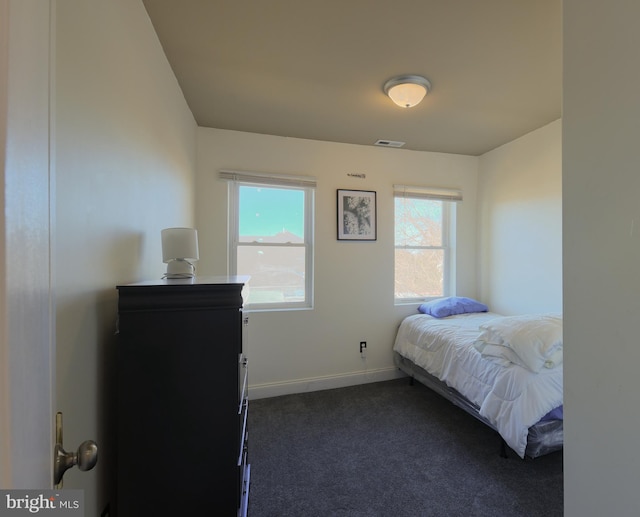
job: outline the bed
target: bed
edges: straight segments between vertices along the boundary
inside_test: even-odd
[[[497,431],[505,443],[522,458],[534,458],[562,449],[563,435],[562,316],[555,314],[539,314],[515,316],[504,316],[488,311],[485,306],[459,307],[439,313],[430,310],[428,304],[422,304],[420,313],[404,318],[398,330],[393,349],[395,365],[410,376],[438,393]],[[448,299],[438,302],[448,307],[457,303]]]

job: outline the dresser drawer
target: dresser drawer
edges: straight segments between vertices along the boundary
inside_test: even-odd
[[[242,405],[242,409],[240,421],[240,434],[238,457],[238,465],[239,467],[242,463],[243,456],[246,451],[247,447],[247,440],[248,436],[247,429],[248,405],[248,399],[245,399]]]
[[[248,512],[248,503],[250,484],[250,465],[247,461],[247,455],[245,450],[244,459],[240,469],[241,486],[240,503],[239,501],[238,516],[241,517],[246,517]]]
[[[242,406],[241,420],[240,448],[238,458],[238,471],[240,491],[240,499],[238,507],[238,516],[243,517],[247,515],[249,491],[250,479],[250,466],[248,462],[248,432],[247,428],[248,406],[248,399],[244,399]]]
[[[243,405],[244,401],[248,398],[248,360],[243,354],[239,354],[238,373],[238,379],[239,383],[238,390],[238,414],[241,414],[243,410]]]

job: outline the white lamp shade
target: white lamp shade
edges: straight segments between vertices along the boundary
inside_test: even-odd
[[[427,90],[422,85],[406,83],[404,84],[400,84],[389,89],[388,95],[396,105],[403,107],[412,107],[418,104],[425,97]]]
[[[168,228],[161,231],[163,262],[168,263],[173,260],[178,260],[197,261],[199,258],[197,230],[192,228]]]

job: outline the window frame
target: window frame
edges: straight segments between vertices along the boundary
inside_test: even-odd
[[[229,212],[228,229],[228,268],[231,275],[243,274],[252,275],[247,272],[238,273],[238,248],[247,248],[255,246],[266,247],[297,248],[304,248],[305,254],[305,293],[304,300],[296,302],[246,303],[243,308],[247,311],[280,311],[312,309],[314,304],[314,242],[315,186],[315,178],[242,172],[234,171],[221,171],[220,178],[228,180],[228,208]],[[242,186],[303,191],[304,198],[304,238],[302,243],[286,243],[240,242],[240,190]],[[247,286],[250,293],[251,285],[250,279]]]
[[[394,224],[394,305],[402,305],[420,303],[434,299],[452,295],[455,291],[455,261],[456,239],[455,225],[456,217],[456,203],[462,200],[462,193],[459,189],[422,187],[401,185],[394,185],[394,198],[393,202],[394,210],[393,220]],[[442,282],[443,291],[442,295],[422,297],[398,297],[395,292],[396,264],[395,254],[397,249],[418,250],[443,250],[443,262],[444,268]],[[418,199],[442,202],[442,241],[440,246],[423,246],[397,245],[395,241],[395,231],[398,223],[396,209],[396,202],[397,198]]]

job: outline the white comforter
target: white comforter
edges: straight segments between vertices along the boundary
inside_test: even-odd
[[[474,345],[480,333],[479,326],[501,315],[490,313],[465,314],[439,319],[423,314],[406,317],[399,328],[394,346],[394,350],[458,391],[480,408],[479,413],[495,427],[506,442],[520,457],[524,458],[527,441],[528,428],[537,422],[552,409],[562,405],[563,383],[562,367],[546,368],[536,373],[502,358],[482,356]]]

